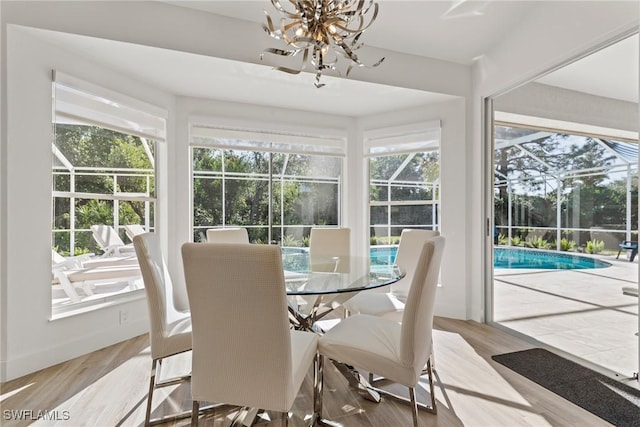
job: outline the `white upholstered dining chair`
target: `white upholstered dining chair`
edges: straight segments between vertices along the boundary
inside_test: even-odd
[[[230,228],[217,228],[207,229],[206,235],[208,243],[235,243],[250,244],[249,240],[248,233],[247,229],[242,227],[232,227]]]
[[[158,423],[164,422],[170,419],[185,418],[191,415],[191,411],[185,411],[181,413],[157,419],[151,420],[152,399],[154,391],[158,388],[177,384],[190,380],[190,375],[165,380],[161,380],[161,368],[163,359],[191,350],[192,346],[191,321],[189,314],[179,312],[174,308],[173,299],[172,281],[163,258],[158,237],[153,233],[146,233],[134,236],[133,241],[143,278],[147,302],[150,325],[149,333],[152,362],[151,373],[145,418],[145,426]]]
[[[326,357],[353,367],[378,374],[396,383],[403,384],[409,388],[409,400],[380,389],[375,390],[382,394],[411,403],[414,427],[418,425],[418,407],[436,414],[436,402],[434,394],[433,376],[430,367],[434,305],[440,265],[445,243],[444,237],[438,236],[423,243],[411,284],[401,323],[376,316],[357,314],[344,319],[320,338],[319,349],[321,355],[319,372],[322,373],[323,358]],[[426,364],[429,377],[431,407],[417,403],[414,391]]]
[[[197,425],[200,401],[223,403],[285,413],[290,410],[306,375],[317,356],[317,337],[314,333],[290,330],[280,246],[201,243],[185,243],[182,247],[183,264],[193,326],[192,377],[193,416],[191,425]]]
[[[400,318],[408,296],[422,246],[428,240],[440,235],[438,231],[431,230],[405,229],[402,231],[395,262],[401,271],[405,274],[403,278],[391,285],[388,292],[365,292],[358,294],[344,303],[344,307],[352,314],[367,314],[392,318]]]
[[[309,244],[309,254],[310,270],[316,272],[329,272],[348,273],[350,269],[350,228],[312,228],[310,233]]]

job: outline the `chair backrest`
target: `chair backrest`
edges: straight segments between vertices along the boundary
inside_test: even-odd
[[[286,295],[280,248],[276,246],[203,243],[185,243],[182,247],[182,252],[186,286],[191,310],[193,338],[192,369],[192,395],[194,399],[282,411],[288,411],[286,396],[297,393],[293,384],[291,344]]]
[[[406,299],[409,293],[413,276],[423,244],[428,240],[440,235],[437,230],[403,229],[401,235],[395,262],[406,275],[401,280],[391,285],[391,291],[402,300]]]
[[[92,225],[91,228],[94,238],[102,250],[106,250],[108,248],[118,246],[123,246],[125,245],[123,241],[115,230],[112,226],[104,225]]]
[[[142,234],[146,232],[145,228],[142,225],[138,224],[130,224],[124,226],[126,235],[132,242],[134,236]]]
[[[334,272],[346,273],[350,272],[350,228],[312,228],[309,241],[309,259],[311,271],[324,272]]]
[[[162,253],[158,236],[154,233],[145,233],[134,237],[133,242],[143,279],[147,301],[150,323],[150,333],[151,353],[153,358],[167,357],[164,339],[169,335],[171,324],[177,320],[185,317],[185,315],[175,310],[173,302],[173,284]]]
[[[237,243],[246,244],[250,243],[249,240],[248,233],[246,228],[236,227],[231,228],[219,228],[207,229],[207,243]]]
[[[400,347],[400,359],[405,366],[414,366],[416,372],[416,382],[431,352],[433,317],[437,285],[440,267],[445,244],[445,237],[437,236],[424,242],[419,256],[410,291],[404,310],[402,319]]]

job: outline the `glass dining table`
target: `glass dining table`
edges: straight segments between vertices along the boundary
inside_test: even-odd
[[[401,279],[406,274],[395,265],[372,263],[369,257],[332,257],[325,260],[314,260],[314,271],[309,270],[308,253],[300,252],[292,254],[283,251],[283,263],[290,321],[294,329],[310,331],[320,334],[324,332],[318,321],[341,306],[346,301],[361,292],[370,291],[391,285]],[[363,397],[374,402],[380,402],[380,395],[355,368],[335,361],[331,361],[352,387],[363,391]],[[318,425],[333,425],[322,419],[316,413]]]
[[[404,274],[394,265],[376,265],[371,263],[368,257],[336,257],[328,258],[326,262],[314,263],[314,272],[304,268],[291,268],[292,265],[299,266],[305,263],[292,263],[290,255],[283,252],[283,265],[285,269],[285,281],[286,291],[289,298],[289,310],[291,323],[295,329],[313,331],[322,334],[322,330],[316,322],[341,306],[345,302],[360,292],[369,291],[390,285],[402,278]]]

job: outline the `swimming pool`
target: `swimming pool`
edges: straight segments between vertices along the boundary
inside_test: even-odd
[[[593,269],[610,267],[610,263],[585,256],[569,253],[510,247],[495,247],[494,252],[494,268],[521,269]],[[295,248],[287,247],[282,249],[287,256],[283,257],[286,270],[303,271],[308,270],[308,248]],[[371,246],[370,251],[371,264],[381,266],[392,265],[395,261],[398,246]]]
[[[499,268],[522,269],[590,269],[605,268],[611,266],[610,263],[596,259],[571,253],[507,247],[498,247],[494,249],[494,267]]]

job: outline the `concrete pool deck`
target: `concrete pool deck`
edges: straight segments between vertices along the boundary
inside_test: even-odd
[[[625,378],[631,377],[638,369],[638,297],[623,294],[622,287],[636,287],[638,283],[638,261],[630,262],[622,256],[617,260],[614,255],[596,257],[612,264],[611,267],[599,269],[565,270],[494,269],[494,322],[530,337],[542,344],[576,356]]]

